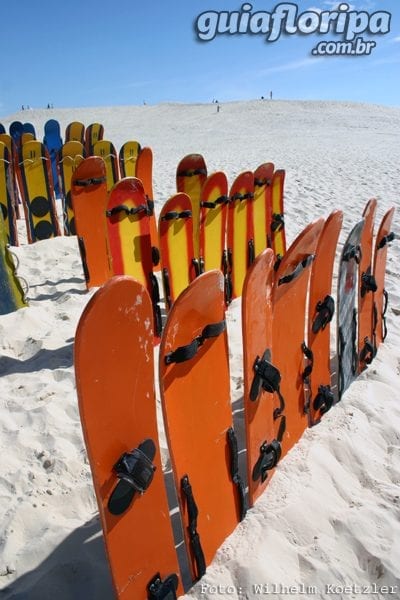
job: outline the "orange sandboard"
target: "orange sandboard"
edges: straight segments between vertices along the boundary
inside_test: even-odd
[[[138,178],[128,177],[117,182],[109,194],[106,213],[107,219],[107,229],[110,253],[112,258],[113,274],[118,275],[129,275],[133,277],[146,287],[153,301],[154,309],[154,331],[158,337],[161,332],[161,315],[159,305],[158,284],[153,273],[151,240],[150,236],[148,207],[142,183]]]
[[[262,163],[254,172],[254,195],[253,212],[254,234],[254,239],[255,257],[268,247],[272,247],[271,242],[272,196],[272,183],[274,171],[274,163]]]
[[[151,320],[152,309],[150,299],[144,287],[130,277],[113,277],[91,298],[82,315],[76,332],[74,358],[77,390],[82,427],[94,484],[107,553],[117,598],[129,600],[148,600],[147,587],[158,573],[161,579],[179,572],[171,525],[161,462],[157,425]],[[144,440],[152,440],[155,454],[140,471],[140,477],[116,465],[124,454],[143,447]],[[124,505],[115,511],[113,492],[118,484],[120,492],[118,499]],[[133,487],[127,483],[127,477],[131,477],[133,484],[145,492],[132,494]],[[130,460],[144,459],[139,453],[125,457],[124,465]]]
[[[242,306],[243,355],[244,367],[244,404],[247,447],[247,465],[249,496],[249,505],[253,506],[255,501],[263,491],[281,455],[281,443],[285,426],[285,416],[279,401],[279,374],[273,364],[274,358],[272,351],[272,294],[274,279],[275,255],[271,249],[266,249],[256,259],[248,271],[243,285]]]
[[[226,256],[226,234],[227,208],[229,200],[228,193],[228,183],[226,175],[222,172],[216,172],[208,176],[202,187],[200,206],[200,228],[199,237],[200,257],[199,259],[202,271],[207,271],[215,269],[223,270],[225,275],[227,271]]]
[[[151,148],[147,147],[140,148],[140,151],[136,163],[136,177],[142,181],[146,197],[149,210],[149,218],[151,242],[153,250],[153,271],[160,271],[160,261],[158,244],[159,244],[156,218],[154,205],[153,182],[153,156]]]
[[[224,278],[220,271],[210,271],[199,276],[176,300],[168,316],[161,343],[159,364],[161,395],[167,439],[175,478],[187,546],[190,550],[193,579],[200,578],[213,558],[217,549],[234,528],[239,520],[242,506],[239,498],[241,481],[236,472],[233,481],[232,472],[238,454],[232,453],[228,438],[233,438],[228,351],[225,319]],[[198,507],[197,519],[191,510],[190,489],[194,492],[192,499]]]
[[[177,167],[176,174],[176,183],[177,191],[185,193],[189,196],[192,202],[193,222],[193,242],[195,257],[198,258],[199,254],[199,238],[200,204],[202,187],[207,177],[207,167],[203,156],[199,154],[190,154],[182,158]]]
[[[229,268],[230,289],[227,294],[228,301],[241,296],[244,279],[248,268],[254,260],[253,204],[254,198],[254,176],[252,171],[246,171],[237,176],[232,185],[229,192],[230,200],[228,211],[227,234],[227,248]]]
[[[377,205],[376,199],[372,199],[367,202],[363,212],[363,217],[365,222],[360,244],[361,248],[361,254],[358,273],[358,354],[359,358],[358,365],[358,371],[361,372],[369,365],[374,356],[374,351],[372,337],[373,319],[373,295],[376,290],[376,285],[373,274],[373,235],[375,216]]]
[[[308,318],[308,335],[307,344],[313,355],[313,365],[311,374],[306,381],[305,402],[309,412],[309,426],[316,424],[325,413],[331,408],[333,401],[333,394],[331,388],[330,347],[330,322],[335,311],[334,300],[331,295],[334,264],[338,240],[342,225],[343,217],[342,211],[335,210],[328,217],[321,233],[316,251],[316,257],[312,264],[309,297]]]
[[[285,171],[281,169],[275,171],[272,180],[272,196],[271,219],[270,230],[271,246],[277,256],[283,256],[286,251],[286,239],[284,217],[284,191]]]
[[[388,297],[385,288],[385,279],[387,255],[388,244],[396,238],[391,229],[395,208],[393,207],[387,211],[382,220],[376,236],[373,266],[373,272],[377,289],[373,297],[373,338],[374,352],[375,354],[379,346],[384,340],[386,336],[386,322],[385,315],[387,307]]]
[[[273,294],[273,338],[272,345],[273,361],[281,375],[281,381],[280,390],[285,402],[286,429],[282,442],[282,455],[286,454],[290,449],[301,437],[308,423],[304,398],[305,355],[303,349],[303,345],[305,334],[305,318],[308,287],[311,270],[311,265],[314,259],[318,240],[324,224],[325,219],[321,218],[305,228],[294,241],[282,259],[276,272]]]
[[[100,286],[112,276],[112,268],[108,246],[105,214],[107,202],[106,171],[103,159],[98,157],[88,157],[81,162],[72,175],[71,192],[72,202],[75,218],[75,224],[87,287]]]
[[[159,220],[161,263],[161,270],[166,308],[169,309],[179,295],[199,273],[198,264],[194,258],[193,241],[192,205],[189,195],[182,193],[177,193],[168,200],[162,208]]]

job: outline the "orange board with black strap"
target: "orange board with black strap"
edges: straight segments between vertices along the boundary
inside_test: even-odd
[[[72,176],[71,191],[72,204],[75,217],[75,224],[87,288],[102,285],[113,275],[107,235],[106,217],[105,213],[108,199],[106,181],[106,170],[104,160],[98,157],[88,157],[83,160],[75,170]]]
[[[207,167],[204,157],[200,154],[189,154],[182,158],[178,164],[176,172],[176,187],[178,192],[186,193],[190,198],[192,202],[193,234],[194,237],[193,242],[195,255],[197,259],[199,255],[199,238],[198,234],[199,230],[200,210],[201,193],[202,187],[207,177]]]
[[[286,239],[284,215],[284,192],[285,172],[283,169],[279,169],[274,172],[272,180],[272,192],[271,219],[270,230],[269,232],[271,241],[271,245],[276,255],[282,257],[286,251]]]
[[[159,219],[160,248],[161,258],[161,270],[166,308],[169,309],[179,295],[199,273],[198,261],[194,258],[193,239],[192,204],[188,195],[184,193],[177,193],[168,200],[162,208]]]
[[[280,390],[282,405],[286,418],[286,427],[282,442],[282,456],[286,454],[302,435],[308,424],[304,395],[304,380],[306,376],[306,364],[307,350],[304,342],[305,338],[307,297],[311,268],[315,255],[318,242],[325,220],[321,218],[306,227],[297,237],[291,245],[277,267],[272,299],[273,307],[272,350],[274,366],[279,370],[281,379],[280,384]]]
[[[247,474],[249,494],[249,503],[251,507],[264,490],[281,456],[281,443],[284,435],[286,418],[280,399],[280,373],[274,365],[274,358],[272,342],[272,321],[273,317],[272,298],[274,279],[275,255],[271,249],[265,249],[256,259],[248,271],[244,281],[242,299],[242,325],[244,380],[244,405],[247,448]]]
[[[254,191],[254,176],[252,171],[245,171],[236,177],[230,188],[229,197],[227,228],[228,279],[228,283],[227,298],[228,302],[233,299],[242,295],[242,288],[247,269],[255,259],[254,248],[253,211]]]
[[[128,177],[116,183],[108,197],[106,215],[109,248],[112,260],[113,274],[118,275],[131,275],[146,287],[153,301],[154,313],[154,330],[157,338],[161,332],[161,316],[159,303],[158,283],[153,273],[152,252],[150,232],[148,206],[142,182],[138,178]]]
[[[221,271],[210,271],[201,275],[181,294],[172,307],[167,319],[160,346],[159,377],[165,427],[181,512],[186,543],[188,548],[193,580],[200,578],[212,560],[218,548],[235,527],[244,513],[244,490],[238,471],[237,441],[233,430],[230,392],[229,361],[225,317],[224,280]]]
[[[376,290],[376,284],[373,273],[373,242],[375,215],[377,206],[377,199],[372,199],[367,202],[363,212],[364,226],[360,243],[360,260],[358,272],[358,372],[362,372],[372,361],[374,357],[374,349],[372,337],[373,320],[373,295]]]
[[[253,212],[254,234],[254,239],[255,257],[268,247],[272,247],[271,238],[272,202],[272,186],[274,170],[274,163],[267,162],[258,166],[254,172],[254,195]]]
[[[52,169],[49,155],[44,145],[39,141],[33,140],[23,144],[19,152],[18,170],[27,221],[31,242],[50,238],[61,235],[56,210],[52,176]]]
[[[152,307],[147,291],[140,283],[129,277],[114,277],[95,293],[87,305],[79,321],[75,339],[74,360],[77,390],[82,427],[94,484],[107,554],[117,598],[124,600],[146,600],[159,597],[175,598],[182,590],[162,468],[157,425],[156,401],[154,386],[153,338],[151,323]],[[154,595],[158,589],[160,596]]]
[[[226,248],[226,236],[227,214],[229,198],[228,193],[228,181],[225,173],[220,171],[213,173],[207,177],[202,187],[200,205],[199,246],[200,249],[199,260],[202,271],[207,271],[215,269],[221,269],[225,275],[227,271]]]
[[[386,267],[388,246],[396,237],[392,229],[392,225],[395,209],[393,206],[385,214],[381,222],[376,236],[373,260],[373,273],[376,286],[376,290],[373,296],[373,325],[372,336],[375,356],[380,344],[385,340],[387,334],[386,319],[386,314],[388,303],[388,295],[385,286]]]
[[[334,315],[335,307],[335,301],[332,295],[332,279],[338,240],[342,225],[343,217],[342,211],[336,210],[329,215],[319,238],[315,258],[312,265],[309,294],[307,336],[307,345],[312,354],[312,370],[306,381],[305,398],[305,403],[308,413],[310,426],[316,424],[331,407],[334,401],[334,396],[331,386],[331,371],[330,350],[331,332],[330,323]]]
[[[153,154],[150,147],[143,147],[140,150],[136,163],[136,177],[142,181],[145,193],[149,211],[149,218],[151,242],[153,250],[153,267],[154,271],[160,271],[159,245],[157,223],[155,212],[155,208],[153,188]]]

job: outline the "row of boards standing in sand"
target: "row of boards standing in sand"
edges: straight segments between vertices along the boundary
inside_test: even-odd
[[[152,301],[141,284],[129,277],[114,277],[93,296],[81,318],[76,335],[75,364],[81,418],[117,597],[147,599],[174,598],[202,576],[219,546],[245,515],[247,502],[251,507],[265,488],[277,463],[300,438],[307,425],[315,424],[332,404],[329,340],[329,328],[333,314],[332,271],[343,215],[336,210],[326,219],[318,219],[301,232],[278,263],[271,248],[260,253],[245,275],[242,298],[243,358],[247,469],[243,475],[238,468],[239,443],[231,410],[224,274],[216,269],[199,275],[173,302],[162,334],[159,352],[159,386],[168,448],[171,459],[174,494],[166,494],[157,434],[151,323]],[[339,369],[339,399],[355,376],[372,358],[385,335],[383,300],[387,243],[393,240],[391,225],[394,209],[387,211],[377,232],[373,251],[371,223],[377,202],[368,202],[361,221],[350,231],[340,255],[337,301],[339,352],[349,347],[358,359],[343,357]],[[357,330],[362,344],[343,320],[345,312],[353,315],[358,300]],[[181,516],[170,521],[171,496],[175,498]],[[305,344],[304,333],[307,320],[308,330]],[[371,356],[366,350],[371,343]]]

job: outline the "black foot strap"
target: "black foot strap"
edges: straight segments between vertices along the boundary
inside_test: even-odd
[[[276,439],[270,443],[264,442],[260,448],[260,455],[252,471],[252,478],[254,482],[261,480],[262,483],[268,478],[268,471],[273,469],[277,464],[281,456],[281,443]]]
[[[361,297],[363,297],[369,292],[376,292],[377,290],[377,286],[375,278],[371,272],[371,267],[368,267],[367,271],[362,273],[361,278]]]
[[[131,215],[133,216],[140,213],[144,213],[149,215],[147,203],[136,207],[129,207],[125,205],[119,205],[112,208],[106,211],[106,216],[111,217],[120,213],[124,213],[127,215]]]
[[[247,505],[245,491],[245,487],[243,482],[240,476],[239,470],[238,453],[238,445],[237,438],[235,432],[233,428],[229,428],[227,431],[227,436],[230,450],[231,462],[230,468],[231,474],[232,479],[236,486],[238,495],[240,512],[240,522],[245,518],[247,511]]]
[[[177,592],[178,584],[179,580],[177,574],[171,574],[163,579],[161,578],[160,573],[157,573],[149,583],[147,586],[147,600],[177,600]]]
[[[250,400],[256,401],[258,398],[262,389],[270,393],[277,392],[280,396],[280,386],[281,376],[279,371],[270,361],[271,354],[269,349],[266,349],[263,354],[262,358],[257,356],[253,366],[254,373],[255,373],[250,391]],[[284,409],[284,400],[281,408],[283,412]]]
[[[223,195],[219,197],[214,201],[200,201],[200,207],[202,207],[212,209],[216,208],[219,205],[227,204],[229,201],[229,197]]]
[[[120,515],[128,509],[136,493],[143,494],[149,487],[153,479],[155,468],[153,462],[156,451],[156,447],[152,439],[145,439],[138,447],[129,452],[123,454],[114,466],[114,470],[119,481],[113,491],[108,502],[108,509],[112,515]]]
[[[293,271],[287,275],[284,276],[278,280],[278,285],[289,283],[298,277],[304,270],[310,266],[315,258],[315,255],[310,254],[306,256],[303,260],[298,263]]]
[[[83,237],[78,237],[78,245],[81,257],[83,270],[86,283],[89,281],[90,277],[89,269],[88,269],[86,253],[86,249]]]
[[[375,346],[368,337],[364,337],[364,344],[360,352],[359,360],[367,365],[371,364],[376,355],[376,348]]]
[[[180,363],[192,359],[197,353],[199,349],[207,339],[218,337],[226,328],[226,322],[224,320],[220,322],[210,324],[205,327],[200,335],[187,345],[178,347],[176,350],[166,354],[164,358],[165,364]]]
[[[321,415],[322,415],[329,411],[333,404],[334,400],[334,396],[329,385],[326,386],[320,385],[318,389],[318,393],[314,399],[313,403],[313,407],[315,411],[319,411]]]
[[[198,508],[195,501],[188,475],[185,475],[181,481],[181,490],[186,500],[188,517],[188,531],[191,545],[191,549],[195,559],[197,571],[197,578],[199,579],[206,573],[206,564],[204,554],[201,546],[200,537],[197,531],[197,526]]]
[[[192,212],[189,210],[179,212],[175,211],[170,211],[164,214],[161,218],[162,221],[176,220],[179,219],[187,219],[192,217]]]
[[[272,215],[271,228],[272,233],[275,233],[281,231],[284,227],[285,223],[284,222],[284,215],[279,213],[273,213]]]
[[[334,314],[335,308],[335,303],[333,297],[329,295],[326,295],[323,301],[318,301],[316,308],[316,312],[317,314],[313,322],[312,327],[312,332],[315,334],[319,332],[320,330],[324,330],[326,326],[332,319]]]

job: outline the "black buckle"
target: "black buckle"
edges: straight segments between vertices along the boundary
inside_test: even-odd
[[[114,466],[118,479],[122,479],[138,492],[142,494],[148,489],[153,479],[156,468],[147,455],[137,448],[133,450],[123,454]]]

